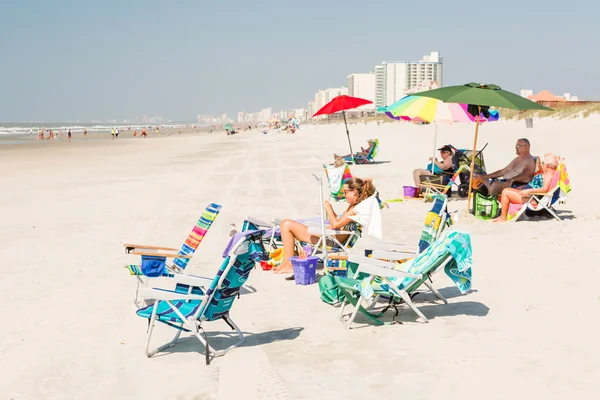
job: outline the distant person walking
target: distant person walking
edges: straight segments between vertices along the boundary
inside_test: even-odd
[[[115,138],[115,130],[113,127],[111,130],[112,139],[114,140]]]
[[[87,134],[87,129],[84,129],[83,136],[84,134],[84,138]]]
[[[119,129],[117,128],[115,128],[115,137],[118,138],[119,133]]]
[[[144,128],[146,127],[142,128],[141,136],[145,138],[147,137],[146,128]]]
[[[71,131],[69,128],[68,133],[68,140],[70,143],[72,135],[71,132]]]

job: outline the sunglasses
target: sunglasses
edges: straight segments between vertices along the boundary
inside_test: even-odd
[[[524,147],[528,145],[524,144],[520,144],[522,145],[517,145],[516,144],[515,149],[519,149],[520,147]]]

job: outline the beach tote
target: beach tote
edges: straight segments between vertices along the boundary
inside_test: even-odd
[[[480,193],[476,192],[473,197],[474,206],[473,211],[475,216],[481,219],[487,220],[498,217],[499,204],[497,200],[494,196],[484,196]]]
[[[331,305],[335,305],[343,300],[344,296],[334,279],[332,275],[326,274],[319,279],[318,284],[319,287],[321,300],[326,303]]]
[[[141,262],[141,269],[143,274],[148,277],[158,277],[162,275],[165,270],[166,266],[166,257],[151,256],[147,256],[143,255]]]

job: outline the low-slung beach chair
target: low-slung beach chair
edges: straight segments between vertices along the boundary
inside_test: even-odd
[[[349,156],[342,157],[346,162],[350,164],[354,163],[355,164],[372,164],[376,161],[374,161],[379,149],[379,139],[373,139],[373,145],[367,154],[367,155],[360,153],[354,153],[353,157]]]
[[[333,277],[344,296],[339,316],[343,320],[345,307],[348,302],[355,307],[346,324],[349,329],[359,311],[377,325],[386,324],[380,319],[391,306],[395,307],[400,303],[405,303],[425,322],[429,321],[412,301],[411,296],[421,285],[425,285],[441,300],[447,304],[447,300],[432,286],[431,276],[443,266],[446,273],[455,283],[462,294],[470,290],[472,276],[471,269],[472,263],[470,234],[456,231],[448,233],[430,246],[422,253],[414,259],[402,264],[392,263],[373,258],[351,255],[348,261],[357,264],[354,278]],[[373,312],[367,309],[372,307],[363,303],[377,295],[391,297],[390,306],[386,307],[380,312]]]
[[[551,189],[546,193],[532,194],[527,203],[523,204],[509,204],[508,219],[515,222],[528,210],[535,213],[545,210],[553,217],[557,220],[561,220],[552,206],[557,202],[564,203],[568,194],[571,190],[571,186],[566,167],[563,160],[561,160],[554,174],[551,184]]]
[[[140,289],[145,298],[152,301],[152,304],[138,309],[137,315],[148,320],[149,325],[145,353],[150,357],[167,348],[175,346],[180,336],[182,331],[190,332],[201,342],[205,349],[206,364],[210,364],[210,358],[223,355],[243,342],[244,336],[242,332],[233,321],[229,314],[235,298],[239,296],[240,289],[247,280],[257,261],[264,260],[265,252],[261,238],[265,231],[248,231],[235,234],[231,239],[223,255],[224,259],[215,277],[211,279],[182,274],[175,274],[172,279],[178,284],[201,288],[201,294],[188,294],[162,288],[144,288]],[[216,350],[210,345],[202,327],[202,323],[215,321],[220,319],[224,320],[237,334],[239,341],[222,350]],[[172,341],[153,350],[149,350],[151,338],[156,321],[177,329],[175,337]]]
[[[127,253],[149,257],[157,257],[172,258],[173,262],[164,269],[162,276],[167,277],[171,277],[175,274],[183,272],[196,250],[215,220],[222,208],[219,204],[211,203],[206,208],[188,236],[182,245],[179,249],[161,246],[154,246],[130,244],[124,244]],[[131,275],[135,275],[138,279],[136,291],[135,304],[139,306],[139,299],[138,295],[140,284],[147,284],[147,277],[142,270],[142,264],[130,264],[125,266]],[[182,286],[179,290],[185,290],[186,288]]]

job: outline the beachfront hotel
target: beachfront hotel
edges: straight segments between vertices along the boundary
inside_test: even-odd
[[[376,76],[374,72],[367,73],[359,73],[348,75],[348,95],[350,96],[367,99],[375,103],[376,91]],[[375,104],[368,104],[359,108],[359,110],[370,110],[375,108]]]
[[[438,51],[436,51],[422,57],[421,61],[399,62],[382,62],[382,64],[375,67],[375,106],[380,107],[388,105],[393,103],[420,86],[424,86],[422,82],[431,82],[431,84],[439,87],[443,86],[443,60]]]

